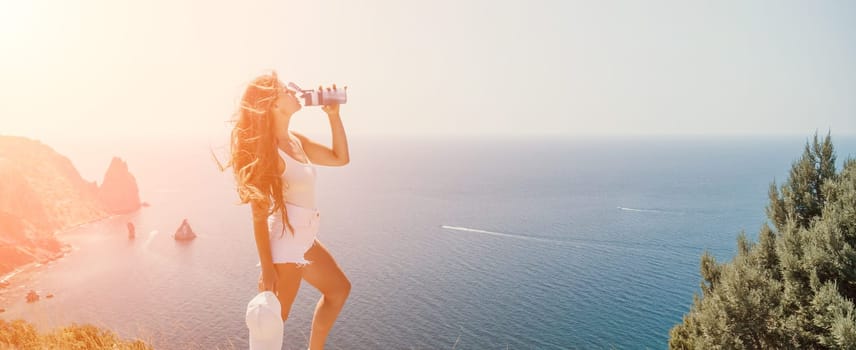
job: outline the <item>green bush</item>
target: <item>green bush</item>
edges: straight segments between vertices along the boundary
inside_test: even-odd
[[[669,345],[670,349],[856,349],[856,310],[853,303],[856,292],[856,160],[848,159],[838,174],[835,169],[835,154],[829,134],[821,142],[815,134],[813,142],[807,142],[802,157],[793,164],[787,180],[778,188],[774,181],[770,187],[770,202],[765,211],[773,227],[764,224],[759,233],[758,243],[749,242],[743,233],[738,238],[737,254],[732,261],[720,264],[707,252],[701,258],[701,295],[696,295],[690,310],[671,331]]]

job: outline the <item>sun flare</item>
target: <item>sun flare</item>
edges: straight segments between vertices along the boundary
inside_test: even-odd
[[[27,33],[32,31],[35,26],[35,5],[29,1],[4,1],[0,3],[0,40],[4,45],[11,42],[14,43],[25,42],[27,39]]]

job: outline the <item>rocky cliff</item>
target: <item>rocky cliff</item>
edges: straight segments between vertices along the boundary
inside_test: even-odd
[[[133,212],[141,208],[138,188],[135,177],[129,172],[127,164],[118,157],[114,157],[111,162],[105,175],[102,184],[98,190],[98,198],[103,204],[106,210],[115,214],[121,214]]]
[[[83,179],[68,159],[42,143],[22,137],[0,136],[0,276],[19,266],[32,262],[43,262],[61,255],[64,246],[54,236],[55,232],[103,218],[114,212],[125,212],[134,206],[127,204],[135,201],[139,209],[139,195],[136,191],[136,182],[127,170],[127,165],[120,160],[114,159],[109,169],[117,168],[105,176],[105,184],[109,181],[112,185],[99,187],[93,182],[88,182]],[[131,199],[117,200],[117,193],[127,195]],[[100,197],[112,199],[117,202],[103,202]],[[129,177],[134,187],[127,186]]]

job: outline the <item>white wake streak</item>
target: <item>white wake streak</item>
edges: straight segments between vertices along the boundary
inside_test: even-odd
[[[451,230],[485,234],[499,237],[542,242],[557,244],[572,245],[578,247],[586,246],[593,247],[605,247],[613,249],[628,249],[661,251],[665,248],[669,248],[672,250],[689,250],[698,251],[703,249],[718,250],[722,250],[715,248],[703,248],[686,245],[674,245],[658,243],[654,243],[648,244],[636,242],[626,242],[606,240],[586,239],[563,240],[533,237],[522,235],[498,232],[462,227],[445,225],[441,225],[441,228]]]
[[[461,227],[442,225],[441,227],[445,229],[486,234],[500,237],[513,238],[517,239],[535,241],[555,243],[570,243],[570,242],[541,238],[518,235],[513,234],[496,232],[476,229]]]
[[[158,230],[154,230],[150,232],[148,237],[146,241],[143,246],[144,249],[147,249],[149,245],[155,237],[159,232]]]
[[[651,209],[642,209],[623,207],[619,206],[617,207],[619,210],[637,212],[659,213],[673,213],[678,214],[678,212],[673,212],[661,210]]]

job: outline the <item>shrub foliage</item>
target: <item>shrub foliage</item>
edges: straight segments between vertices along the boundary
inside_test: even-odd
[[[55,349],[80,350],[88,349],[105,350],[152,350],[151,346],[139,340],[128,341],[119,339],[113,332],[90,325],[80,325],[74,324],[70,326],[58,328],[47,334],[39,334],[33,325],[23,320],[16,320],[9,322],[0,319],[0,349],[30,350]]]
[[[701,294],[695,296],[690,310],[670,332],[669,349],[856,349],[856,310],[853,302],[856,298],[856,159],[847,159],[840,172],[835,172],[836,157],[829,133],[820,141],[815,133],[813,140],[807,142],[802,156],[792,164],[788,179],[778,187],[775,181],[771,184],[766,212],[772,227],[766,223],[760,230],[757,242],[750,242],[743,233],[737,239],[738,250],[732,261],[719,264],[707,251],[701,258]]]

